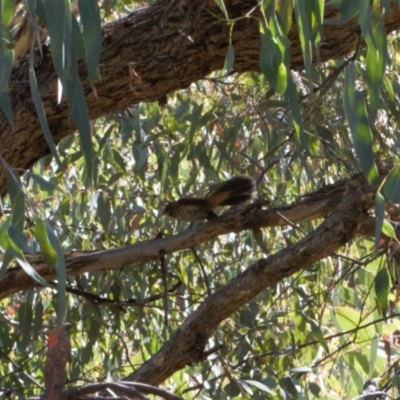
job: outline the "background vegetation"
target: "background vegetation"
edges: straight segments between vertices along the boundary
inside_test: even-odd
[[[386,24],[390,9],[394,20],[398,12],[397,2],[318,1],[289,0],[256,2],[241,19],[250,19],[259,27],[259,71],[236,72],[233,33],[242,20],[230,16],[236,2],[214,0],[221,12],[213,18],[229,29],[224,49],[224,66],[157,101],[132,102],[130,107],[115,109],[89,121],[93,111],[85,101],[102,83],[99,26],[119,23],[123,15],[162,5],[170,13],[168,2],[142,4],[120,1],[82,2],[61,14],[62,31],[50,11],[70,2],[40,1],[2,3],[1,105],[5,118],[15,104],[7,83],[12,69],[31,62],[29,81],[31,90],[30,108],[34,107],[47,142],[43,151],[47,154],[25,171],[0,156],[8,193],[2,198],[0,245],[3,255],[0,274],[9,291],[0,294],[0,398],[36,398],[44,392],[49,396],[51,386],[60,376],[65,390],[86,387],[80,398],[106,389],[89,384],[105,382],[121,384],[108,387],[108,391],[135,398],[126,381],[136,380],[155,385],[163,384],[165,390],[186,399],[268,399],[358,398],[367,390],[380,392],[369,398],[398,397],[399,321],[396,223],[399,219],[399,101],[400,81],[399,34]],[[360,173],[366,178],[356,188],[368,183],[374,191],[375,205],[363,211],[377,221],[376,230],[354,234],[332,253],[304,266],[299,259],[299,272],[280,277],[221,322],[210,334],[193,339],[202,355],[175,368],[165,379],[140,376],[141,368],[195,318],[193,312],[232,282],[240,282],[243,272],[273,255],[291,253],[294,245],[311,237],[325,218],[335,213],[335,207],[316,218],[284,218],[286,210],[331,196],[334,186]],[[161,212],[166,203],[185,195],[205,196],[211,186],[240,173],[256,178],[260,213],[272,211],[281,221],[263,228],[254,224],[246,229],[232,225],[226,234],[215,237],[202,226],[193,228],[194,235],[202,229],[204,239],[195,246],[186,245],[188,224],[162,218]],[[71,112],[67,119],[74,121],[80,132],[61,138],[40,98],[42,80],[33,67],[49,50]],[[74,257],[101,251],[99,259],[110,250],[175,236],[180,251],[167,251],[152,259],[130,262],[110,261],[102,267],[70,270]],[[351,53],[321,61],[319,55],[325,45],[324,25],[350,24],[357,39]],[[26,55],[16,58],[16,30],[20,28],[25,20],[31,37]],[[293,33],[298,35],[303,66],[291,70],[291,47]],[[34,278],[21,290],[11,288],[12,274],[19,271]],[[133,87],[145,76],[132,66],[128,68]],[[51,335],[67,323],[68,344]],[[325,6],[338,10],[335,19],[324,19]],[[353,186],[342,190],[335,206],[341,205]],[[77,56],[85,60],[86,74],[76,67]],[[58,277],[49,279],[39,270],[44,266]],[[171,350],[163,368],[180,356]],[[66,28],[72,19],[80,29],[70,32]],[[44,29],[42,56],[36,48]],[[62,374],[62,359],[68,358],[66,375]],[[90,89],[79,83],[91,77]],[[201,12],[211,6],[204,0]],[[14,22],[18,13],[25,19]],[[242,215],[241,207],[232,214]]]

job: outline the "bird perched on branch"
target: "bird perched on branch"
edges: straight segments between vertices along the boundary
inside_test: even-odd
[[[212,210],[218,207],[232,205],[237,205],[245,203],[251,199],[255,188],[255,184],[254,179],[248,176],[236,176],[223,183],[214,191],[204,198],[195,198],[183,197],[176,201],[167,204],[163,212],[163,214],[176,219],[191,222],[207,219],[217,218],[217,216]]]

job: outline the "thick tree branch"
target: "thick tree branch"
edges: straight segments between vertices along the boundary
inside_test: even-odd
[[[269,287],[335,252],[359,234],[359,227],[367,217],[366,211],[374,204],[374,192],[369,185],[364,184],[355,191],[349,193],[339,207],[314,231],[298,242],[265,259],[261,259],[249,266],[247,270],[236,277],[205,300],[196,311],[192,313],[167,343],[163,345],[160,351],[144,364],[134,373],[127,377],[127,380],[135,380],[154,385],[158,385],[174,373],[187,365],[199,362],[206,357],[205,348],[210,337],[220,323],[258,294]]]
[[[156,4],[139,10],[124,18],[104,26],[102,32],[102,50],[99,68],[102,78],[93,83],[96,93],[91,88],[86,76],[84,63],[79,63],[79,70],[83,81],[90,117],[95,118],[110,112],[123,109],[143,101],[156,101],[177,90],[188,87],[192,83],[223,67],[229,40],[229,28],[214,0],[161,0]],[[0,111],[0,154],[7,163],[22,173],[41,157],[49,153],[34,108],[28,80],[29,60],[24,58],[13,70],[9,90],[14,116],[14,126],[10,127],[4,115]],[[229,17],[236,20],[232,38],[235,51],[235,70],[239,72],[258,70],[260,43],[257,4],[256,0],[225,0]],[[36,56],[35,69],[39,88],[51,131],[56,143],[76,129],[69,112],[66,100],[57,105],[57,79],[49,51],[44,48],[43,58]],[[354,51],[360,31],[357,21],[353,19],[343,24],[333,25],[328,23],[324,24],[324,38],[319,50],[319,59],[314,62],[323,62],[333,58],[342,57]],[[303,67],[303,58],[296,25],[293,24],[289,37],[291,41],[291,60],[293,68]],[[393,4],[391,15],[383,18],[388,33],[400,27],[400,9]],[[325,19],[339,19],[336,6],[328,6],[325,11]],[[0,164],[0,195],[4,195],[6,190],[4,167]]]
[[[79,252],[66,255],[67,272],[69,276],[95,271],[120,268],[120,267],[155,260],[164,255],[189,248],[207,242],[221,235],[250,229],[282,226],[323,218],[335,209],[342,199],[345,193],[354,192],[364,181],[360,174],[350,178],[324,187],[315,192],[303,197],[299,202],[291,206],[264,210],[258,207],[257,202],[248,206],[243,212],[228,212],[219,218],[172,236],[139,243],[117,249],[94,252]],[[0,282],[0,299],[22,290],[37,286],[39,284],[28,276],[22,268],[10,268]],[[28,260],[42,278],[49,282],[57,278],[56,270],[48,268],[38,254],[37,258],[27,256]]]

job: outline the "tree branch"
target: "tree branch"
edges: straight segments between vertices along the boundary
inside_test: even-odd
[[[207,242],[221,235],[250,229],[283,226],[288,225],[288,220],[292,224],[323,218],[339,204],[346,192],[354,192],[364,181],[360,174],[351,178],[343,180],[332,185],[328,185],[313,193],[308,194],[294,205],[264,210],[259,208],[259,204],[255,202],[242,211],[236,212],[228,212],[214,220],[172,236],[143,242],[117,249],[93,252],[72,252],[66,255],[67,275],[71,276],[94,271],[114,269],[129,265],[156,260],[161,256],[192,247]],[[20,268],[9,268],[0,283],[0,299],[4,298],[19,291],[40,285]],[[35,257],[26,255],[27,259],[43,279],[49,282],[57,278],[56,270],[48,268],[39,255]]]
[[[121,110],[143,101],[156,101],[177,90],[185,88],[194,82],[223,67],[229,41],[229,27],[214,0],[189,1],[185,0],[162,0],[153,5],[139,9],[126,17],[104,26],[102,30],[102,47],[99,68],[102,78],[91,83],[86,78],[86,69],[83,62],[79,62],[79,70],[91,119],[117,110]],[[22,173],[49,152],[33,105],[29,82],[29,61],[26,57],[14,67],[10,80],[9,91],[14,117],[14,126],[10,125],[0,110],[0,154],[8,164]],[[235,21],[232,39],[235,52],[235,72],[259,71],[259,53],[260,45],[257,1],[226,0],[226,5],[229,17]],[[56,143],[76,129],[69,112],[66,99],[57,105],[57,78],[49,51],[44,45],[42,59],[37,51],[34,65],[41,96],[51,132]],[[324,24],[324,39],[319,48],[317,63],[348,55],[355,50],[360,30],[356,18],[341,24]],[[303,67],[303,56],[295,21],[288,36],[291,42],[291,68]],[[400,27],[400,10],[392,1],[392,12],[383,18],[387,33]],[[325,10],[325,19],[337,20],[339,16],[337,6],[328,6]],[[4,167],[0,164],[0,196],[7,192]]]
[[[261,259],[249,266],[247,270],[240,274],[205,300],[196,311],[191,314],[168,342],[162,347],[160,351],[126,379],[139,381],[154,385],[158,385],[174,373],[187,365],[200,362],[205,356],[205,349],[208,339],[220,323],[254,297],[267,288],[272,286],[287,277],[332,254],[359,234],[359,227],[366,218],[366,211],[374,204],[374,192],[369,185],[365,184],[355,191],[348,194],[336,210],[314,231],[298,242],[265,259]]]

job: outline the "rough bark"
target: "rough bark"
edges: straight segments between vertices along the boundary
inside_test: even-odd
[[[368,217],[366,212],[374,203],[374,190],[369,186],[364,184],[356,190],[349,193],[341,204],[318,228],[303,239],[296,243],[265,259],[258,260],[224,286],[215,292],[204,301],[195,312],[191,314],[166,344],[134,373],[127,377],[126,380],[142,381],[152,385],[158,385],[178,370],[188,365],[202,361],[207,355],[205,349],[210,336],[221,322],[262,291],[289,276],[328,256],[339,249],[360,233],[359,228]]]
[[[95,93],[85,77],[85,66],[81,62],[79,68],[91,119],[110,112],[123,109],[143,101],[156,101],[177,90],[188,87],[191,83],[203,78],[211,72],[222,68],[225,59],[229,37],[228,26],[214,0],[163,0],[154,5],[140,9],[124,18],[104,26],[102,32],[102,49],[99,69],[102,78],[94,82]],[[14,116],[14,124],[11,128],[4,115],[0,114],[0,154],[7,163],[22,173],[49,151],[40,128],[31,97],[28,78],[29,60],[24,58],[13,70],[9,90]],[[259,49],[260,45],[256,1],[226,0],[226,5],[230,19],[236,19],[232,38],[235,51],[235,72],[258,70]],[[57,105],[57,78],[52,64],[50,52],[45,49],[43,58],[36,57],[35,68],[38,83],[51,132],[56,143],[76,129],[69,114],[66,100]],[[354,19],[340,25],[324,24],[324,39],[319,51],[319,59],[315,62],[323,62],[333,58],[342,57],[354,51],[361,30]],[[294,24],[289,35],[291,42],[291,58],[292,68],[298,68],[304,64],[296,25]],[[388,33],[400,27],[400,10],[393,4],[391,14],[383,18]],[[338,12],[334,5],[325,9],[325,19],[338,19]],[[4,195],[7,191],[3,167],[0,163],[0,195]],[[238,19],[250,13],[252,17]],[[137,75],[132,75],[133,69]]]

